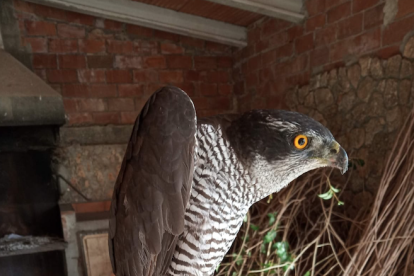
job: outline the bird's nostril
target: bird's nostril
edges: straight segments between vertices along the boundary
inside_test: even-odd
[[[332,149],[329,151],[333,154],[337,154],[338,152],[338,150],[336,149]]]

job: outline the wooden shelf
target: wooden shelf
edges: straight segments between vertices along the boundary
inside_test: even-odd
[[[31,254],[50,251],[63,250],[67,247],[67,243],[60,239],[43,236],[18,236],[12,237],[8,236],[0,239],[0,257],[5,257],[18,255]]]

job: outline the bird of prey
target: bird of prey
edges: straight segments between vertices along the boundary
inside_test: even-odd
[[[283,188],[296,178],[309,170],[328,166],[340,169],[343,173],[347,170],[348,156],[327,128],[307,116],[294,112],[278,110],[253,110],[240,115],[223,115],[197,120],[195,109],[191,100],[185,92],[175,87],[164,87],[154,93],[147,102],[136,120],[115,186],[110,210],[109,239],[110,256],[114,273],[119,276],[188,275],[211,275],[229,249],[238,232],[249,207],[254,203]]]

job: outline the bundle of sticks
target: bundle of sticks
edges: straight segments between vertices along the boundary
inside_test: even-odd
[[[371,208],[351,215],[346,211],[352,197],[343,206],[337,205],[344,191],[349,190],[352,170],[348,173],[347,179],[330,170],[319,170],[313,171],[297,179],[281,192],[254,205],[250,210],[235,242],[222,264],[217,269],[216,275],[280,275],[311,276],[315,275],[374,276],[410,276],[414,275],[414,113],[411,113],[401,130],[389,155]],[[330,197],[317,197],[333,189]],[[343,191],[336,193],[338,187]]]

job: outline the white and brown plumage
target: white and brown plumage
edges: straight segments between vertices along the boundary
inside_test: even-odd
[[[258,110],[248,112],[242,115],[218,116],[197,121],[193,104],[188,96],[180,88],[166,87],[157,91],[147,102],[136,121],[115,187],[112,201],[109,234],[110,255],[114,273],[119,276],[186,275],[211,275],[230,247],[250,206],[257,201],[281,189],[300,175],[315,168],[327,166],[336,167],[345,172],[347,167],[347,156],[328,130],[316,121],[299,113],[276,110]],[[303,149],[295,148],[293,140],[299,135],[305,135],[309,141]]]

